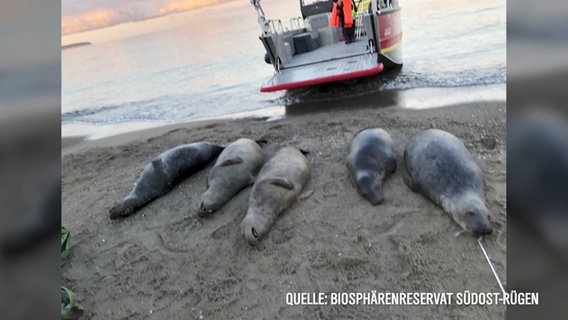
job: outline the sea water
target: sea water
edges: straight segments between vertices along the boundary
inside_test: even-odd
[[[398,72],[347,82],[272,93],[260,93],[259,86],[274,74],[272,66],[264,62],[264,49],[259,39],[260,31],[255,10],[249,1],[232,1],[163,18],[173,21],[172,27],[112,40],[94,42],[92,45],[62,50],[62,136],[88,135],[94,138],[142,128],[190,120],[231,115],[246,116],[289,116],[309,110],[314,103],[335,101],[341,98],[338,107],[363,108],[395,105],[410,108],[428,108],[481,100],[504,100],[506,76],[506,1],[474,0],[465,1],[449,0],[426,1],[422,0],[400,0],[402,10],[404,67]],[[282,0],[266,0],[261,2],[269,18],[281,18],[286,26],[289,18],[300,15],[298,1]]]

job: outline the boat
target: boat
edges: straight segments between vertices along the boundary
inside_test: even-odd
[[[260,87],[260,92],[270,92],[297,88],[376,75],[389,69],[402,67],[402,40],[401,9],[397,0],[351,0],[355,5],[355,41],[347,44],[340,28],[330,26],[330,18],[334,0],[299,0],[301,15],[291,19],[286,27],[280,19],[267,19],[259,0],[250,0],[255,8],[262,31],[260,40],[266,50],[265,61],[274,66],[274,75]]]

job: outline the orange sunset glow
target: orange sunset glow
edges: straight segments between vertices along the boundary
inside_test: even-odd
[[[159,10],[159,15],[164,15],[186,11],[218,3],[223,2],[220,0],[175,0],[170,3]]]
[[[62,35],[68,35],[112,26],[124,23],[144,20],[186,11],[220,3],[229,1],[231,0],[168,0],[150,10],[142,11],[134,5],[130,7],[114,8],[107,7],[99,8],[87,12],[71,15],[63,15],[61,23]]]
[[[86,13],[79,15],[67,17],[62,17],[62,24],[61,26],[63,35],[84,31],[94,29],[106,27],[117,23],[117,17],[113,9],[109,8],[102,8],[95,11]]]

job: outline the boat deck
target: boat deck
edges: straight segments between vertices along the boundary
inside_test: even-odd
[[[261,92],[267,92],[290,89],[301,87],[350,79],[373,75],[382,72],[384,65],[378,61],[378,54],[357,54],[355,50],[344,50],[344,57],[328,59],[322,62],[317,60],[313,60],[309,63],[290,68],[283,69],[278,72],[267,82],[261,88]],[[340,43],[339,45],[346,47],[351,46]]]
[[[367,53],[367,41],[365,36],[358,41],[348,44],[341,42],[318,48],[310,52],[294,55],[291,61],[285,65],[283,69],[298,67],[327,61],[336,59],[340,59],[350,57]]]

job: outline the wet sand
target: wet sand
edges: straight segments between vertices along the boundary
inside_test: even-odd
[[[410,110],[393,107],[381,108],[340,109],[293,114],[277,121],[268,122],[263,119],[219,120],[172,125],[99,140],[62,145],[62,223],[72,232],[73,246],[68,263],[62,267],[62,283],[76,292],[79,302],[86,310],[85,319],[304,319],[416,319],[420,318],[495,319],[505,318],[505,306],[385,306],[359,305],[287,306],[286,292],[372,292],[499,292],[499,288],[474,239],[470,235],[453,236],[460,228],[451,218],[421,196],[410,191],[402,180],[402,152],[408,138],[421,130],[433,127],[449,131],[462,139],[486,175],[487,183],[487,203],[496,232],[483,240],[501,278],[506,280],[506,147],[505,132],[506,110],[504,102],[479,102],[427,110]],[[205,189],[208,168],[188,178],[168,194],[150,204],[132,216],[120,221],[110,221],[107,209],[127,195],[144,166],[156,155],[176,145],[205,140],[225,145],[241,137],[268,140],[265,150],[269,157],[282,146],[293,145],[310,151],[312,196],[295,204],[284,213],[257,247],[250,248],[240,233],[240,223],[247,209],[250,187],[244,190],[210,218],[200,220],[196,215],[199,196]],[[397,154],[398,170],[385,184],[385,202],[376,208],[360,197],[348,178],[346,160],[349,143],[355,133],[366,127],[381,127],[391,133]]]

